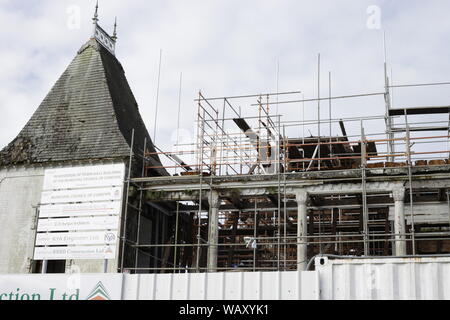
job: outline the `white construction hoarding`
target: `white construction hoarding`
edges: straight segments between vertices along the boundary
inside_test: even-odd
[[[69,275],[58,275],[54,274],[42,275],[0,275],[0,300],[120,300],[122,297],[123,274],[75,274]]]
[[[322,256],[315,259],[315,271],[250,272],[194,273],[141,274],[80,274],[50,275],[0,275],[0,300],[57,300],[61,299],[84,300],[98,300],[104,298],[130,300],[224,300],[349,300],[450,300],[450,257],[431,257],[391,258],[353,258],[331,259]]]

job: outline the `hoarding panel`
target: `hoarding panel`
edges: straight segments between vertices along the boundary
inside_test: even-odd
[[[118,300],[122,299],[123,274],[83,274],[75,273],[70,275],[64,274],[47,274],[43,275],[39,274],[27,275],[0,275],[0,301],[3,300]]]

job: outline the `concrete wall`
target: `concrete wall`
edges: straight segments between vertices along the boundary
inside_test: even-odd
[[[15,167],[0,168],[0,274],[21,274],[30,272],[30,263],[33,255],[36,231],[37,210],[41,197],[45,167],[41,166],[19,166]],[[66,262],[66,272],[99,273],[104,273],[104,261],[94,260],[71,260]],[[109,260],[107,272],[117,272],[117,259],[115,260]],[[80,164],[75,164],[72,166],[80,166]],[[70,166],[70,164],[64,164],[64,166]]]
[[[30,260],[33,254],[35,232],[36,208],[40,201],[44,172],[44,168],[40,167],[18,167],[14,168],[0,169],[0,273],[28,273]]]

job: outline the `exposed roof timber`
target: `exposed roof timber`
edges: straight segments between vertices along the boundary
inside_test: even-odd
[[[244,133],[251,129],[249,125],[248,124],[245,119],[241,118],[234,118],[233,120],[235,123]]]
[[[301,159],[303,156],[304,155],[300,152],[298,147],[294,146],[289,146],[288,149],[289,158],[292,159]]]
[[[248,201],[240,201],[240,199],[236,196],[231,196],[233,197],[229,197],[228,199],[231,203],[233,207],[237,209],[241,209],[243,208],[243,204]]]
[[[270,195],[267,195],[267,197],[273,205],[278,206],[278,197],[274,197],[276,196],[272,194],[268,194]]]
[[[409,108],[391,109],[389,111],[389,116],[394,116],[411,115],[432,114],[442,114],[449,113],[450,109],[450,106],[429,106],[427,107],[413,107]]]
[[[194,170],[181,159],[179,157],[172,153],[165,153],[159,148],[160,147],[154,146],[157,151],[163,153],[166,157],[170,159],[176,163],[183,169],[187,172],[193,171]]]
[[[343,120],[339,120],[339,123],[340,127],[343,137],[346,140],[344,141],[348,141],[347,133],[345,127]]]
[[[368,141],[367,144],[367,149],[366,151],[369,156],[376,156],[377,154],[377,150],[376,143],[372,141]],[[360,155],[361,153],[361,143],[358,143],[358,145],[353,146],[354,153]]]
[[[248,133],[253,134],[255,134],[257,138],[259,136],[255,133],[253,131],[244,118],[233,118],[233,120],[238,127],[248,136],[249,136]],[[275,139],[276,138],[268,126],[265,122],[261,122],[264,127],[268,130],[270,135],[272,139]],[[282,140],[283,140],[283,138],[280,134],[279,139]]]
[[[289,159],[300,159],[304,158],[311,159],[315,157],[318,142],[320,142],[320,154],[324,157],[333,157],[333,155],[361,155],[361,146],[359,145],[350,146],[347,137],[337,136],[339,137],[329,137],[324,136],[320,137],[313,137],[305,138],[301,140],[297,139],[288,139],[289,147]],[[373,156],[377,155],[377,148],[375,142],[368,140],[367,149],[368,154]],[[323,160],[323,163],[330,167],[332,167],[336,165],[333,160]],[[354,163],[356,159],[347,159],[347,163]],[[299,153],[301,149],[303,154]],[[342,143],[334,143],[336,142],[344,142]],[[328,144],[329,142],[333,143]]]
[[[259,133],[252,130],[244,118],[234,118],[233,120],[236,124],[243,132],[248,139],[250,139],[250,142],[256,150],[260,156],[269,152],[271,147],[270,142],[264,140],[260,138]],[[269,164],[262,164],[263,170],[269,170],[274,167],[272,162]],[[268,129],[270,134],[273,139],[275,139],[267,126],[263,123],[264,126]],[[255,168],[251,167],[251,172],[253,172]],[[283,139],[280,135],[281,141]]]

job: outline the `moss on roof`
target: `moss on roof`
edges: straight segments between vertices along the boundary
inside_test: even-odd
[[[93,38],[78,51],[77,55],[59,79],[17,137],[6,147],[0,153],[0,165],[30,164],[52,162],[95,159],[128,158],[130,150],[132,130],[135,130],[134,148],[135,153],[142,152],[144,144],[144,139],[147,139],[147,150],[154,153],[155,149],[139,112],[138,106],[128,83],[120,61]],[[159,158],[155,155],[151,160],[156,167],[161,165]],[[158,175],[168,175],[164,169],[157,169],[152,173]]]

